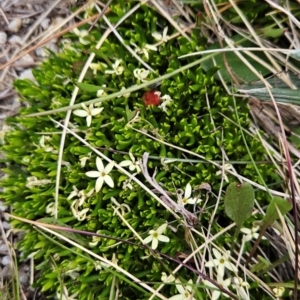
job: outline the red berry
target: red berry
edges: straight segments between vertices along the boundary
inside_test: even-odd
[[[145,92],[142,98],[146,107],[150,105],[158,106],[160,103],[160,92],[155,90],[151,91],[149,91]]]

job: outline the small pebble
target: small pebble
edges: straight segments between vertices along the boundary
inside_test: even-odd
[[[4,45],[7,41],[7,34],[5,32],[1,31],[0,34],[0,45]]]
[[[12,44],[16,44],[21,45],[23,44],[23,41],[21,37],[17,35],[14,35],[9,38],[9,42]]]
[[[3,266],[9,265],[11,262],[11,260],[9,256],[7,255],[6,255],[2,257],[2,262],[1,262]]]
[[[46,19],[43,19],[41,23],[41,27],[45,30],[47,30],[49,26],[50,22],[50,19],[48,18],[44,18]]]
[[[4,253],[8,252],[8,246],[5,244],[1,244],[0,247],[0,253]]]
[[[25,69],[22,73],[21,71],[19,78],[22,79],[28,79],[34,81],[36,81],[32,73],[32,70],[30,69]]]
[[[18,32],[20,29],[22,25],[22,19],[20,18],[15,18],[15,19],[11,21],[8,25],[8,29],[12,32]]]
[[[5,230],[9,230],[11,228],[10,224],[6,221],[4,221],[3,220],[2,225]]]
[[[4,204],[4,202],[0,200],[0,211],[4,212],[5,211],[7,210],[8,206]]]

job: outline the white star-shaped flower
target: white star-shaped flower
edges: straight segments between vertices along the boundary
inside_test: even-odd
[[[152,242],[151,247],[154,251],[157,248],[158,244],[159,241],[164,242],[169,242],[170,239],[166,236],[162,235],[166,229],[167,228],[167,224],[165,223],[163,224],[155,230],[150,230],[149,233],[150,235],[146,238],[144,239],[143,244],[147,244],[151,242]]]
[[[173,103],[173,101],[169,95],[165,95],[159,98],[164,101],[158,106],[161,110],[162,109],[163,112],[167,112],[167,107],[172,101]]]
[[[51,215],[54,216],[56,211],[55,207],[55,203],[53,202],[49,203],[46,207],[46,213]]]
[[[129,157],[130,155],[131,160],[125,160],[120,163],[119,166],[124,167],[129,167],[129,170],[132,171],[136,170],[138,174],[141,171],[139,163],[139,161],[136,161],[135,157],[129,152]]]
[[[250,287],[249,283],[243,280],[242,278],[238,277],[234,277],[232,286],[237,290],[237,293],[240,298],[241,299],[246,300],[250,299],[249,296],[249,295],[246,290]]]
[[[102,161],[98,156],[96,159],[96,164],[98,171],[90,171],[86,172],[86,176],[93,178],[97,178],[95,188],[96,192],[98,192],[100,191],[102,187],[104,182],[110,186],[111,188],[114,187],[114,183],[111,177],[108,175],[112,169],[115,163],[114,161],[111,161],[105,168]]]
[[[89,67],[93,70],[93,74],[96,75],[97,73],[97,71],[104,70],[102,69],[107,68],[107,65],[103,63],[99,62],[100,63],[91,63]]]
[[[273,288],[273,291],[275,295],[275,297],[280,298],[278,297],[282,297],[285,291],[285,288],[283,287],[275,287],[277,288]]]
[[[124,67],[122,66],[120,66],[120,64],[122,61],[122,59],[117,59],[112,65],[113,70],[105,70],[105,73],[108,74],[112,74],[121,75],[123,73],[124,69]]]
[[[133,73],[134,75],[139,81],[143,82],[147,82],[147,80],[145,80],[148,76],[149,75],[150,71],[143,68],[138,68],[136,69],[135,69]]]
[[[74,28],[73,31],[79,38],[80,43],[84,45],[86,45],[90,44],[90,41],[86,40],[85,37],[87,37],[89,34],[90,33],[86,30],[79,30],[78,28]]]
[[[149,55],[148,50],[157,51],[157,47],[155,45],[145,44],[146,45],[142,48],[141,48],[134,43],[132,41],[131,43],[135,48],[135,50],[134,51],[139,54],[144,54],[147,60],[149,59]]]
[[[223,256],[217,249],[213,248],[212,250],[214,254],[215,257],[216,258],[209,261],[204,265],[207,267],[217,267],[218,269],[218,277],[219,275],[222,279],[224,277],[225,269],[226,268],[236,273],[237,272],[237,268],[231,263],[229,262],[230,252],[231,251],[226,251]]]
[[[192,296],[192,290],[193,292],[192,284],[193,284],[192,280],[189,280],[187,285],[184,288],[182,284],[179,280],[176,280],[177,284],[176,285],[177,291],[178,289],[179,294],[171,297],[169,300],[197,300],[193,297]]]
[[[204,280],[203,283],[207,286],[215,290],[212,291],[212,293],[211,300],[216,300],[222,295],[226,297],[226,298],[230,297],[228,295],[222,292],[212,283],[210,281]],[[228,286],[229,287],[231,282],[231,278],[226,278],[228,279],[224,280],[219,276],[217,278],[217,283],[223,287],[224,289],[228,290]]]
[[[85,220],[86,216],[86,214],[89,210],[89,208],[86,208],[82,210],[79,210],[79,207],[82,206],[83,202],[82,199],[75,199],[72,203],[71,205],[71,209],[74,216],[78,221],[82,221]]]
[[[189,182],[186,186],[183,199],[182,196],[179,195],[178,203],[184,206],[187,204],[193,204],[201,202],[201,199],[193,198],[191,198],[192,192],[192,188]]]
[[[169,27],[165,27],[162,34],[158,32],[153,32],[152,35],[155,39],[161,42],[167,42],[169,38],[168,34],[167,36],[168,28]]]
[[[91,125],[92,117],[96,115],[101,113],[104,108],[103,107],[99,108],[94,108],[94,105],[92,104],[90,104],[88,108],[83,102],[81,105],[83,108],[83,110],[77,110],[73,111],[73,115],[74,114],[80,117],[86,117],[87,126],[89,127]]]
[[[251,229],[247,228],[241,228],[241,232],[245,233],[244,238],[243,236],[243,240],[246,242],[249,241],[253,239],[257,239],[259,237],[259,233],[257,231],[259,230],[260,226],[254,225]],[[265,239],[264,237],[261,239]]]

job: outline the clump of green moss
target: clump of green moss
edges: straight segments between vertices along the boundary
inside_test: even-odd
[[[156,51],[147,49],[146,44],[153,45],[156,41],[152,34],[163,30],[167,25],[166,21],[158,18],[157,13],[143,5],[141,10],[127,19],[118,29],[127,45],[131,45],[154,70],[146,77],[142,66],[111,33],[99,50],[94,48],[103,31],[101,26],[94,28],[86,38],[88,45],[81,44],[75,34],[67,35],[72,42],[62,53],[52,56],[37,69],[33,71],[36,81],[18,80],[14,83],[24,105],[18,116],[8,118],[7,122],[11,128],[1,148],[6,154],[7,176],[1,184],[6,188],[3,197],[12,207],[15,215],[32,220],[53,216],[56,175],[62,132],[48,116],[30,117],[26,115],[68,106],[81,69],[90,53],[95,52],[94,66],[88,70],[75,103],[80,103],[117,91],[171,72],[195,60],[194,57],[178,60],[178,56],[190,53],[204,46],[200,32],[196,29],[191,32],[191,43],[182,37],[172,39],[160,45]],[[216,167],[209,163],[176,161],[166,164],[162,163],[161,158],[194,159],[196,158],[159,141],[164,141],[203,156],[210,160],[222,160],[221,146],[232,161],[249,160],[248,154],[242,141],[239,128],[228,120],[237,120],[231,109],[234,100],[227,95],[209,72],[205,74],[199,65],[161,81],[155,89],[161,93],[161,97],[168,95],[172,99],[165,108],[153,105],[145,106],[145,89],[93,105],[76,109],[82,111],[95,110],[90,122],[83,113],[72,113],[68,126],[88,143],[118,164],[126,160],[139,160],[146,151],[151,155],[148,164],[150,174],[157,172],[156,181],[167,191],[174,193],[172,197],[177,202],[175,188],[184,190],[189,182],[194,189],[202,183],[208,183],[216,193],[220,186],[221,178]],[[99,191],[95,192],[96,178],[88,177],[86,173],[97,169],[95,153],[72,135],[67,133],[63,153],[57,212],[57,217],[60,222],[77,229],[95,232],[116,238],[127,239],[140,243],[126,225],[115,212],[113,198],[124,207],[124,218],[143,238],[147,238],[149,230],[157,228],[166,222],[174,222],[174,228],[179,224],[171,214],[137,184],[114,167],[109,174],[114,184],[114,188],[105,182]],[[94,263],[92,257],[73,246],[62,247],[31,227],[19,221],[13,221],[14,226],[26,230],[26,235],[19,245],[25,257],[34,252],[39,274],[36,285],[50,296],[60,290],[62,282],[70,294],[79,293],[81,299],[108,299],[117,272],[106,266],[100,267]],[[117,259],[118,265],[143,281],[160,283],[162,272],[168,272],[174,263],[157,259],[146,249],[106,238],[81,237],[80,242],[93,252],[110,260]],[[171,242],[159,244],[158,250],[170,256],[189,251],[189,246],[185,240],[185,228],[180,225],[175,233],[168,228],[166,234]],[[121,277],[117,284],[124,299],[146,299],[149,295]],[[248,138],[247,142],[255,160],[264,160],[265,149],[256,139]],[[124,4],[114,6],[107,17],[115,24],[129,8]],[[255,181],[259,178],[250,164],[236,167],[239,173]],[[238,103],[239,120],[244,128],[248,126],[248,107],[243,103]],[[259,169],[265,179],[274,178],[274,170],[263,164]],[[177,293],[174,285],[170,285],[161,292],[168,297]],[[196,278],[193,273],[184,268],[178,273],[181,278]],[[67,112],[57,112],[50,117],[62,123]],[[151,189],[138,168],[132,167],[131,171]],[[209,220],[208,214],[204,213],[199,216],[200,225],[205,227]],[[211,196],[207,206],[213,206],[217,200]],[[154,140],[142,133],[147,132],[159,140]],[[211,230],[216,232],[219,228],[216,223]],[[168,36],[174,32],[169,25]],[[199,244],[205,241],[198,237]]]

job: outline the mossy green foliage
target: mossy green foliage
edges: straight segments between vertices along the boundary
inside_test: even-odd
[[[163,95],[168,94],[173,99],[166,112],[155,106],[145,107],[142,98],[145,90],[131,93],[130,98],[120,97],[102,103],[103,112],[93,118],[91,126],[87,127],[85,118],[72,115],[69,126],[90,144],[118,163],[128,158],[129,151],[139,160],[145,151],[157,159],[150,159],[148,167],[151,175],[156,167],[158,171],[156,179],[166,190],[174,192],[174,187],[184,189],[189,181],[194,188],[205,182],[209,182],[215,192],[219,189],[221,178],[216,175],[217,169],[210,164],[174,162],[163,167],[159,158],[184,158],[183,153],[133,130],[128,124],[128,112],[140,111],[140,120],[131,124],[135,128],[143,130],[167,142],[202,155],[208,159],[222,160],[221,146],[231,160],[249,160],[247,152],[241,140],[239,128],[229,120],[235,121],[235,114],[231,111],[232,100],[214,80],[213,75],[206,75],[199,65],[162,82],[157,88]],[[15,85],[25,106],[18,116],[8,118],[7,123],[11,128],[2,147],[5,152],[7,165],[7,176],[1,184],[6,188],[3,197],[12,206],[14,215],[34,220],[49,216],[45,208],[54,201],[58,154],[61,135],[48,116],[26,118],[27,114],[63,107],[68,105],[81,68],[104,30],[100,26],[92,30],[88,38],[92,43],[87,46],[79,44],[75,35],[68,34],[73,40],[76,50],[68,49],[57,55],[53,55],[34,72],[37,83],[26,80],[17,80]],[[68,133],[65,143],[59,189],[58,220],[77,229],[92,231],[123,239],[133,238],[133,234],[113,211],[111,197],[115,197],[120,204],[125,203],[132,209],[123,216],[144,239],[150,229],[156,228],[166,221],[174,221],[174,217],[132,181],[132,189],[123,189],[123,184],[127,177],[114,168],[110,174],[115,184],[114,188],[104,185],[99,192],[86,199],[83,208],[89,208],[86,219],[80,222],[74,217],[70,208],[73,199],[67,199],[75,185],[78,190],[90,191],[95,185],[95,180],[84,175],[87,171],[96,170],[96,154]],[[38,250],[35,256],[39,273],[38,284],[51,295],[59,290],[62,281],[70,293],[79,292],[81,299],[107,299],[114,276],[109,269],[97,270],[89,257],[80,255],[82,251],[70,246],[63,248],[49,240],[31,227],[18,221],[13,221],[14,226],[28,230],[20,246],[25,256]],[[111,259],[115,252],[119,265],[143,281],[159,283],[162,272],[167,272],[168,262],[162,262],[150,255],[148,250],[123,243],[113,247],[116,241],[101,238],[91,251]],[[94,62],[106,62],[109,70],[116,59],[122,59],[123,75],[107,74],[100,70],[95,75],[90,69],[84,82],[99,86],[106,85],[105,92],[110,93],[138,83],[132,72],[141,66],[111,33],[96,55]],[[194,58],[178,60],[178,56],[189,53],[204,45],[200,32],[194,30],[191,35],[192,43],[181,37],[160,45],[158,51],[149,51],[149,63],[156,72],[149,75],[149,79],[168,73],[194,60]],[[118,29],[128,44],[133,41],[140,47],[156,43],[150,33],[161,30],[168,24],[148,7],[143,6],[137,13],[126,20]],[[168,229],[166,234],[170,239],[170,243],[160,243],[158,250],[171,256],[190,249],[184,238],[185,230],[181,225],[176,233]],[[121,279],[119,285],[123,299],[147,299],[147,292],[142,293]],[[246,140],[255,160],[263,160],[265,151],[259,142],[252,137]],[[129,8],[121,5],[112,6],[112,11],[108,16],[114,24]],[[251,164],[237,167],[239,173],[257,182],[258,178]],[[240,102],[238,109],[240,121],[244,128],[248,127],[248,110],[245,103]],[[96,97],[96,93],[80,90],[76,104]],[[259,169],[265,180],[274,177],[274,171],[267,165],[261,165]],[[171,285],[162,291],[167,297],[176,294],[175,286]],[[50,116],[61,123],[65,117],[65,111]],[[28,186],[28,178],[34,175],[41,184]],[[179,274],[184,278],[192,278],[193,274],[183,269]],[[207,224],[208,215],[204,213],[200,216],[200,223]],[[67,272],[76,269],[80,275],[73,279]],[[47,148],[41,147],[40,140],[44,134]],[[83,168],[79,160],[88,156],[86,164]],[[212,196],[207,205],[214,205],[216,200]],[[138,173],[137,178],[145,182],[144,177]],[[212,231],[216,231],[218,225],[214,224]],[[157,26],[158,17],[162,27]],[[169,26],[169,36],[173,32]],[[92,238],[86,237],[90,243]]]

